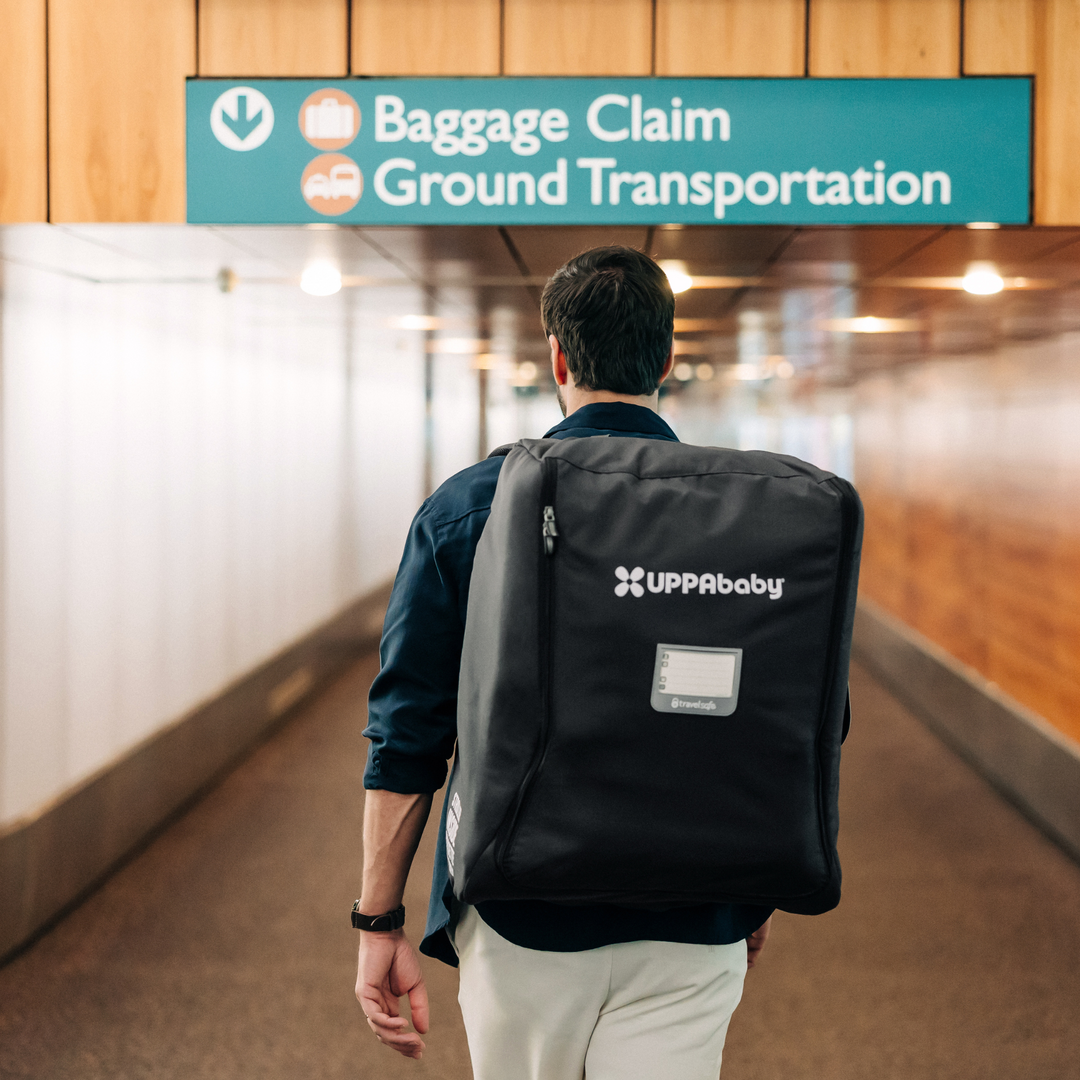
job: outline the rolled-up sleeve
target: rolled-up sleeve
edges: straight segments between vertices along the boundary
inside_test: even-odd
[[[386,615],[380,649],[381,667],[369,693],[368,725],[363,733],[370,741],[364,788],[389,790],[405,794],[432,793],[444,784],[456,739],[456,705],[468,586],[477,539],[489,515],[490,497],[479,506],[442,522],[431,499],[418,512],[411,526]]]

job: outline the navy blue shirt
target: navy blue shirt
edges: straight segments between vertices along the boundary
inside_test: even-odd
[[[413,521],[386,614],[380,651],[381,669],[369,693],[369,723],[363,734],[371,741],[363,786],[406,794],[433,793],[444,784],[456,740],[456,701],[469,586],[476,545],[487,520],[503,457],[487,459],[449,478],[422,506]],[[737,904],[708,904],[649,911],[609,905],[569,906],[537,901],[489,901],[477,904],[479,916],[501,936],[522,947],[552,951],[580,951],[620,942],[651,940],[723,945],[746,938],[770,916],[771,908]],[[584,405],[547,433],[545,437],[627,436],[678,441],[670,428],[652,409],[617,402]],[[445,857],[445,805],[438,837],[427,923],[421,951],[456,966],[457,958],[447,933],[455,925],[459,907],[453,896]]]

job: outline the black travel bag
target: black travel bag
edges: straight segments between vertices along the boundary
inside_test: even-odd
[[[478,544],[470,586],[458,699],[458,750],[447,795],[447,854],[456,897],[469,903],[493,899],[538,899],[569,904],[610,903],[649,908],[725,901],[755,903],[811,915],[831,909],[840,899],[840,869],[836,850],[839,749],[847,724],[847,680],[862,531],[862,506],[850,483],[794,458],[637,438],[594,437],[562,440],[524,440],[512,446],[502,466],[489,520]]]

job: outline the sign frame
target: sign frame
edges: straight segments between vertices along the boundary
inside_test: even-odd
[[[978,221],[1022,225],[1032,222],[1032,76],[983,76],[957,79],[873,79],[605,77],[303,78],[254,79],[192,78],[187,79],[187,221],[194,224],[493,225],[935,225]]]

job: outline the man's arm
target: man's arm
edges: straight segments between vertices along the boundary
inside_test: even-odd
[[[355,993],[373,1031],[382,1042],[407,1057],[420,1058],[425,1045],[419,1035],[428,1031],[428,1002],[418,956],[402,930],[387,932],[361,931]],[[401,904],[408,872],[431,808],[431,794],[403,794],[379,789],[367,791],[365,800],[363,880],[360,913],[373,916],[394,910]],[[399,998],[407,993],[415,1031],[408,1031],[408,1023],[399,1013]]]

